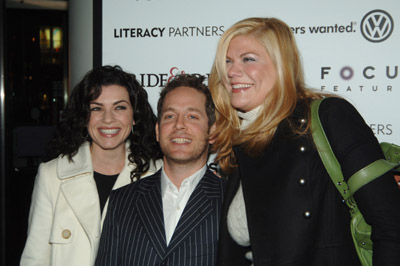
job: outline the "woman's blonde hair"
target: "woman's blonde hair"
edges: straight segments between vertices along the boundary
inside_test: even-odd
[[[225,173],[229,173],[236,165],[232,147],[241,144],[249,155],[258,155],[266,148],[273,138],[279,124],[293,112],[297,102],[304,99],[308,103],[308,98],[319,98],[318,94],[305,88],[303,70],[300,55],[293,34],[287,24],[276,18],[248,18],[236,23],[223,34],[218,43],[216,55],[209,79],[209,87],[217,110],[217,128],[215,136],[216,141],[213,146],[213,150],[218,153],[216,159]],[[240,121],[236,110],[232,107],[229,94],[224,85],[227,81],[226,56],[230,41],[237,36],[250,36],[264,46],[274,65],[277,75],[276,83],[268,94],[262,106],[262,111],[255,121],[247,129],[240,131]],[[293,132],[303,134],[308,130],[308,126],[304,129],[291,124]]]

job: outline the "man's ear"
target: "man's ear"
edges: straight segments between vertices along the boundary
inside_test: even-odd
[[[159,141],[159,128],[158,121],[155,126],[156,139],[158,143]]]
[[[216,140],[216,136],[215,133],[216,129],[216,125],[215,123],[210,127],[209,132],[209,144],[213,144]]]

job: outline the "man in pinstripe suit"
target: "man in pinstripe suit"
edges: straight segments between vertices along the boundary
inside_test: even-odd
[[[158,122],[156,126],[157,139],[163,152],[163,168],[153,175],[114,191],[110,196],[107,216],[105,220],[96,262],[96,266],[133,266],[161,265],[186,266],[215,266],[220,212],[225,183],[222,179],[214,175],[206,166],[208,155],[208,146],[213,143],[212,134],[215,128],[215,120],[214,105],[207,87],[203,83],[204,78],[193,75],[179,75],[162,90],[157,108],[158,112]]]

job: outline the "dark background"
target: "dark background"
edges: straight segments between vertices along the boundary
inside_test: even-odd
[[[45,154],[45,147],[59,121],[60,113],[67,99],[68,61],[68,20],[68,11],[6,8],[2,0],[3,25],[4,39],[2,44],[4,51],[4,83],[5,87],[4,118],[5,131],[4,142],[5,165],[3,170],[6,178],[2,183],[1,196],[2,215],[1,258],[0,264],[10,266],[19,265],[20,256],[26,240],[28,216],[33,185],[38,166]],[[61,47],[53,47],[51,34],[49,40],[41,39],[40,29],[58,30],[62,32]],[[46,41],[50,41],[50,45],[45,45]]]

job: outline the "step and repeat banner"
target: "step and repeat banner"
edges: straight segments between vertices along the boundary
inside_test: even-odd
[[[214,59],[218,39],[224,31],[237,21],[249,17],[275,17],[284,21],[292,28],[302,55],[307,85],[318,90],[338,94],[352,102],[362,115],[380,141],[400,143],[400,77],[399,73],[400,57],[400,0],[340,0],[334,1],[322,0],[282,0],[278,1],[258,0],[120,0],[102,0],[102,35],[103,41],[102,64],[120,65],[123,69],[136,75],[138,80],[149,93],[151,105],[155,109],[160,90],[171,78],[180,73],[196,73],[208,76]]]

